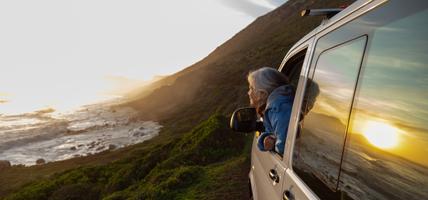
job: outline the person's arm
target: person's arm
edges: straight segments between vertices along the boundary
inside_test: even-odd
[[[287,135],[288,128],[290,119],[292,106],[292,103],[286,102],[276,106],[269,111],[270,120],[276,136],[275,149],[275,151],[282,155],[283,155],[284,151],[285,142]]]
[[[272,133],[270,132],[262,132],[262,133],[259,137],[257,141],[257,146],[260,151],[267,151],[270,149],[266,149],[264,143],[265,138],[270,135],[272,135]]]

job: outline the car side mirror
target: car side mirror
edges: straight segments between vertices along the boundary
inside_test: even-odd
[[[240,108],[234,111],[231,117],[230,122],[230,128],[234,131],[239,132],[243,132],[264,131],[263,123],[257,120],[258,118],[257,113],[255,108],[251,107],[246,107],[244,108]]]

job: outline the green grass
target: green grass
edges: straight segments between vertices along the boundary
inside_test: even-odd
[[[181,139],[165,141],[149,149],[139,151],[130,157],[118,160],[108,165],[92,166],[81,167],[52,175],[51,177],[30,183],[18,191],[6,197],[7,200],[48,199],[202,199],[220,199],[233,193],[237,199],[241,199],[248,193],[247,184],[247,173],[240,170],[249,164],[249,148],[252,136],[230,132],[227,117],[215,114],[184,135]],[[233,182],[226,181],[233,179]]]

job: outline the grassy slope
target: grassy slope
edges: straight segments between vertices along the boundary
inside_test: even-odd
[[[227,119],[220,115],[214,115],[179,139],[163,141],[149,149],[142,150],[133,156],[106,165],[82,167],[56,174],[49,178],[34,182],[24,187],[20,191],[9,196],[5,199],[102,199],[220,199],[226,195],[235,199],[245,199],[246,184],[240,184],[240,179],[246,174],[241,169],[248,164],[248,158],[250,146],[249,138],[252,135],[241,135],[232,133],[227,126]],[[211,189],[219,187],[218,191]],[[229,184],[224,184],[227,179]]]
[[[100,192],[103,198],[112,195],[108,198],[123,197],[143,197],[154,198],[158,195],[170,195],[161,191],[174,191],[180,188],[178,193],[173,192],[174,198],[198,197],[202,195],[214,199],[221,199],[230,195],[243,196],[247,193],[246,176],[248,169],[248,150],[224,152],[227,158],[206,164],[203,159],[191,165],[183,164],[160,170],[157,165],[165,165],[172,160],[187,161],[189,155],[200,155],[197,148],[182,152],[177,149],[177,145],[184,141],[191,140],[188,135],[197,134],[192,129],[200,124],[215,113],[221,114],[215,117],[228,116],[233,109],[247,104],[246,92],[247,88],[245,77],[249,70],[264,66],[278,67],[287,50],[300,38],[319,24],[320,18],[300,18],[296,11],[309,7],[313,8],[334,7],[341,4],[345,1],[329,0],[316,2],[307,0],[290,0],[289,2],[272,12],[258,19],[202,60],[186,69],[156,82],[151,92],[143,91],[141,97],[135,98],[127,104],[141,110],[141,119],[157,119],[165,126],[159,137],[134,146],[85,158],[79,158],[27,168],[17,167],[0,171],[0,197],[18,190],[21,195],[26,191],[33,195],[33,189],[48,182],[66,186],[51,188],[49,195],[53,200],[56,194],[75,192],[82,193]],[[202,154],[208,160],[217,155],[216,150]],[[249,141],[248,137],[238,137],[235,142],[242,144]],[[222,128],[223,136],[227,138],[228,130]],[[222,147],[226,148],[234,144],[225,142]],[[225,185],[222,180],[229,180],[230,176],[235,177]],[[182,160],[170,152],[174,152],[183,157]],[[76,172],[80,178],[73,177]],[[29,185],[23,189],[19,189],[24,185]],[[91,175],[89,171],[98,172]],[[69,180],[75,180],[70,182],[60,182]]]

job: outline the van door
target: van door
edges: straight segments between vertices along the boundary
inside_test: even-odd
[[[319,196],[325,197],[325,199],[334,199],[336,195],[335,191],[337,187],[340,167],[348,120],[353,97],[354,90],[357,80],[367,38],[363,36],[325,50],[318,57],[313,74],[308,79],[299,121],[300,128],[298,133],[295,138],[292,161],[292,171],[287,171],[291,178],[293,172],[299,177]],[[292,195],[286,184],[285,188],[289,196]]]
[[[265,199],[280,199],[282,192],[282,179],[285,172],[285,168],[280,155],[275,152],[263,152],[257,149],[257,134],[253,141],[253,146],[251,156],[252,164],[251,169],[250,176],[253,186],[253,193],[254,199],[264,200]]]
[[[297,89],[305,91],[300,100],[303,106],[299,108],[293,107],[293,116],[302,116],[299,120],[300,129],[290,126],[288,142],[294,140],[285,158],[292,166],[286,170],[283,199],[422,199],[428,194],[426,184],[426,161],[415,153],[406,153],[411,151],[421,153],[426,145],[423,140],[427,116],[422,114],[426,100],[424,91],[426,83],[426,44],[426,30],[420,27],[426,27],[427,5],[426,1],[417,1],[410,5],[400,1],[374,1],[354,13],[358,18],[344,20],[319,33],[319,37],[309,72],[306,76],[308,85],[300,84]],[[398,134],[402,134],[400,151],[390,147],[398,144]],[[373,134],[378,140],[373,139]]]
[[[400,1],[393,1],[368,16],[372,18],[372,30],[369,34],[371,38],[367,46],[366,56],[363,63],[354,100],[347,136],[340,177],[339,189],[347,199],[382,200],[402,199],[413,200],[428,199],[428,92],[428,39],[428,2],[420,0],[411,3]]]
[[[340,195],[337,191],[340,168],[347,127],[355,89],[368,37],[355,32],[342,36],[343,32],[334,31],[319,38],[316,45],[314,55],[308,72],[299,84],[298,89],[300,96],[296,96],[293,108],[293,118],[298,120],[290,122],[295,126],[289,128],[289,148],[285,159],[292,165],[286,170],[283,192],[283,199],[340,199]]]

